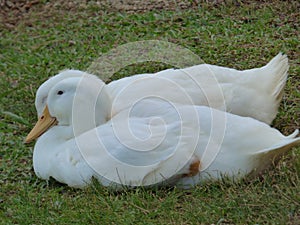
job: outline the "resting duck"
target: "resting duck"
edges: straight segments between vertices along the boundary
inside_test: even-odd
[[[240,116],[251,117],[266,123],[271,124],[277,113],[282,96],[288,73],[289,66],[287,56],[280,53],[266,65],[260,68],[241,71],[229,68],[206,64],[198,65],[183,69],[168,69],[152,74],[144,74],[128,77],[109,83],[106,87],[107,94],[113,103],[113,115],[132,105],[137,100],[146,96],[153,95],[159,95],[173,102],[185,104],[204,105],[232,113]],[[80,77],[87,73],[77,70],[66,70],[51,78],[42,84],[39,88],[37,92],[35,104],[39,118],[44,108],[49,90],[56,84],[64,79],[72,77]]]
[[[204,106],[188,105],[174,103],[156,96],[150,96],[136,102],[132,106],[118,113],[111,117],[112,104],[108,97],[107,86],[97,77],[90,75],[66,78],[58,82],[50,88],[45,104],[45,108],[38,122],[26,138],[26,143],[38,138],[34,147],[33,160],[34,171],[39,178],[47,180],[51,177],[72,187],[82,188],[91,183],[91,178],[95,177],[101,184],[118,189],[128,187],[161,185],[168,184],[188,188],[210,179],[218,179],[224,175],[230,177],[239,178],[250,174],[255,176],[262,172],[281,156],[293,147],[300,145],[300,137],[296,138],[298,130],[288,136],[284,136],[277,130],[264,123],[248,117],[243,117]]]

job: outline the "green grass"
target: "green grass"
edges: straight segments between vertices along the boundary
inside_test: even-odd
[[[52,181],[48,183],[37,178],[32,170],[32,155],[33,145],[23,145],[24,138],[30,130],[36,119],[34,104],[35,91],[43,81],[64,68],[87,69],[91,62],[114,47],[134,41],[151,40],[169,41],[189,49],[208,63],[243,69],[262,66],[280,51],[286,53],[290,60],[290,74],[280,111],[273,125],[286,134],[300,127],[300,80],[299,3],[295,1],[273,1],[269,3],[256,2],[236,4],[232,3],[215,5],[204,3],[197,7],[184,10],[164,11],[151,11],[135,14],[117,11],[108,7],[100,8],[94,4],[89,4],[84,11],[75,7],[70,10],[65,7],[44,7],[46,0],[36,5],[14,26],[6,26],[14,20],[11,13],[0,24],[0,147],[0,224],[163,224],[265,224],[300,224],[300,148],[295,149],[274,168],[267,173],[260,179],[249,181],[208,183],[188,191],[175,189],[147,190],[140,188],[119,193],[114,193],[96,184],[84,190],[76,190]],[[137,73],[152,72],[166,68],[166,64],[150,62],[129,66],[116,73],[113,79]]]

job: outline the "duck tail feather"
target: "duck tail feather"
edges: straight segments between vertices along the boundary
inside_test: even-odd
[[[284,54],[280,52],[280,53],[271,60],[265,67],[265,68],[269,70],[268,75],[269,73],[272,77],[272,81],[270,82],[271,88],[270,86],[271,93],[274,98],[275,99],[277,104],[279,104],[281,100],[283,95],[283,91],[285,86],[288,75],[289,64],[288,63],[288,59],[287,55]]]
[[[279,143],[269,148],[261,150],[261,151],[254,153],[257,154],[270,154],[274,153],[277,155],[281,153],[287,152],[289,150],[294,147],[300,146],[300,137],[295,137],[298,135],[299,131],[297,130],[295,130],[291,135],[285,136],[285,138]]]
[[[261,173],[273,165],[276,165],[281,158],[283,156],[290,150],[295,147],[300,146],[300,137],[294,138],[291,137],[297,132],[295,132],[291,135],[285,137],[287,138],[280,143],[270,148],[259,151],[261,152],[256,152],[253,156],[255,159],[257,167],[251,172],[250,177],[254,176],[261,175]]]

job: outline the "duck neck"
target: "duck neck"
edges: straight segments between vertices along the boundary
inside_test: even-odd
[[[106,85],[104,85],[100,93],[99,94],[95,108],[95,121],[97,126],[101,125],[105,123],[112,118],[112,103],[111,98],[108,93]]]
[[[72,120],[74,135],[77,136],[85,132],[95,128],[107,122],[111,117],[111,107],[112,109],[111,99],[106,89],[106,85],[102,82],[98,82],[93,84],[89,87],[95,89],[89,93],[93,93],[85,97],[85,99],[80,99],[80,96],[74,98],[73,105],[72,116]]]

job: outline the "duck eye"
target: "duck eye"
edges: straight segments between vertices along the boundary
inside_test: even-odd
[[[60,90],[60,91],[57,92],[57,95],[62,95],[64,92]]]

